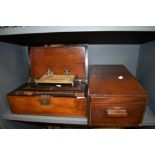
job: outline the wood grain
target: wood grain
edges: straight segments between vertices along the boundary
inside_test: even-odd
[[[38,115],[42,115],[61,116],[76,116],[85,117],[86,115],[86,107],[87,101],[86,103],[86,98],[77,99],[75,98],[56,97],[49,97],[50,103],[49,105],[42,105],[40,101],[42,97],[38,96],[10,96],[12,95],[8,96],[8,99],[12,112],[18,114],[25,114]]]
[[[140,84],[123,65],[94,65],[90,67],[89,80],[88,89],[89,87],[89,94],[88,94],[90,99],[89,106],[89,124],[92,125],[98,125],[119,126],[123,127],[130,126],[137,126],[141,124],[143,119],[143,116],[145,111],[148,95],[144,89]],[[124,77],[122,78],[124,79],[119,79],[120,76]]]
[[[67,85],[63,84],[59,87],[48,83],[40,84],[36,84],[32,82],[26,84],[18,88],[12,92],[8,94],[8,100],[11,109],[13,113],[20,114],[42,115],[59,116],[82,117],[86,117],[87,109],[86,110],[87,105],[86,90],[86,84],[77,80],[74,85]],[[81,80],[86,78],[85,57],[85,46],[54,46],[52,47],[30,47],[30,69],[32,80],[37,79],[42,77],[47,71],[49,69],[53,71],[54,75],[63,75],[65,70],[68,70],[72,74],[76,76],[76,78],[81,79]]]
[[[117,98],[112,97],[110,98],[102,98],[102,102],[91,102],[90,107],[91,113],[90,124],[93,125],[110,125],[129,126],[136,126],[142,123],[143,117],[145,111],[147,99],[145,98],[139,98],[141,99],[135,98],[137,99],[127,97]],[[113,114],[108,112],[113,112]]]
[[[94,66],[90,66],[89,81],[89,91],[92,96],[113,96],[111,95],[118,96],[147,96],[147,94],[144,89],[140,84],[125,67],[121,65],[92,65]],[[118,79],[119,76],[123,76],[124,77],[122,80]]]
[[[86,78],[85,61],[85,47],[79,46],[61,46],[59,47],[32,47],[30,50],[30,65],[31,75],[32,79],[36,79],[40,78],[46,73],[48,69],[51,69],[54,73],[55,74],[64,74],[64,70],[66,70],[66,69],[70,71],[72,75],[76,75],[76,77],[80,79],[84,79]]]

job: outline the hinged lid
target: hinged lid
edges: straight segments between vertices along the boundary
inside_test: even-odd
[[[65,70],[68,70],[71,74],[76,76],[76,79],[86,79],[86,61],[85,63],[86,55],[86,47],[84,46],[58,46],[54,47],[31,47],[30,50],[30,71],[32,80],[40,78],[50,69],[54,74],[63,75]]]
[[[147,97],[148,95],[140,84],[132,75],[123,65],[92,65],[91,67],[90,65],[89,80],[89,94],[94,97],[115,96],[141,96],[139,97],[143,96]]]

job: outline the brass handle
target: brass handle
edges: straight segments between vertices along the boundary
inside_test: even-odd
[[[127,117],[128,114],[126,109],[108,109],[107,111],[107,115],[110,117]]]
[[[41,105],[47,105],[51,104],[50,96],[46,95],[41,95],[40,100],[39,100]]]

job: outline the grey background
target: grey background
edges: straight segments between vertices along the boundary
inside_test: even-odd
[[[111,44],[109,45],[88,45],[88,56],[89,64],[121,64],[125,65],[128,69],[134,76],[136,75],[137,63],[138,63],[139,51],[140,45],[132,45],[118,44],[120,45],[115,44]]]
[[[4,120],[2,118],[3,114],[8,113],[10,113],[10,109],[7,102],[6,95],[11,91],[21,85],[25,82],[27,81],[27,75],[28,77],[27,70],[27,65],[25,51],[25,47],[17,45],[10,44],[6,43],[1,43],[0,41],[0,128],[35,128],[35,126],[27,123],[21,122],[12,121]]]
[[[138,79],[143,85],[148,92],[149,94],[149,101],[148,101],[150,109],[155,113],[155,41],[147,43],[141,45],[140,48],[139,62],[137,71],[137,75]]]

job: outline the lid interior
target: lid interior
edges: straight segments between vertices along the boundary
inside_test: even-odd
[[[85,61],[86,51],[84,46],[61,46],[59,47],[32,47],[30,50],[30,69],[31,77],[32,79],[36,79],[40,78],[50,69],[54,74],[63,75],[65,70],[67,70],[71,73],[69,74],[75,75],[77,79],[84,79],[86,78],[86,74]]]

